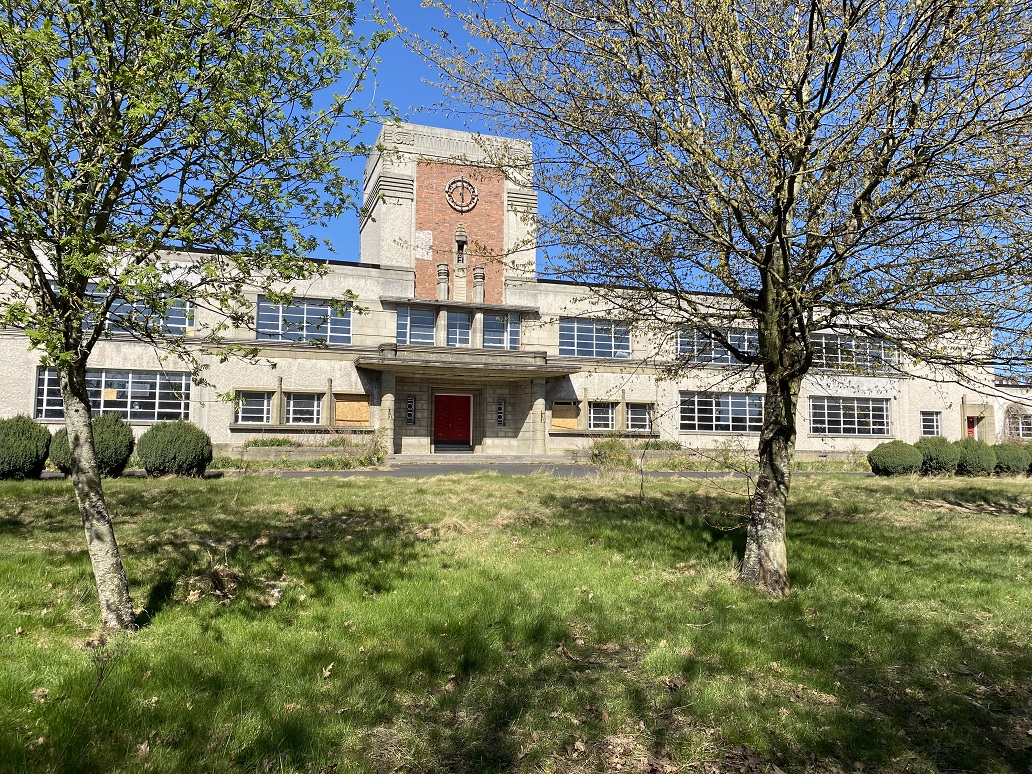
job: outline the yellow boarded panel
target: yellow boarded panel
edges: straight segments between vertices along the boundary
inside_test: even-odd
[[[579,414],[579,405],[575,404],[570,404],[554,403],[552,409],[552,418],[551,427],[555,429],[577,429],[577,422]]]
[[[335,424],[339,426],[370,425],[369,397],[365,395],[335,395]]]
[[[105,388],[103,391],[103,399],[106,401],[113,401],[118,400],[118,388]]]

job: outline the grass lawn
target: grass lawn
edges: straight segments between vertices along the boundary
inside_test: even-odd
[[[409,480],[230,478],[218,480],[112,481],[107,486],[129,578],[145,623],[139,633],[89,648],[97,619],[95,591],[69,484],[62,481],[0,483],[0,771],[159,772],[821,771],[1029,772],[1032,762],[1032,482],[1000,480],[883,480],[841,476],[796,478],[790,514],[791,597],[777,603],[730,581],[745,536],[734,526],[744,503],[741,481],[646,481],[644,497],[633,475],[591,481],[482,474]]]

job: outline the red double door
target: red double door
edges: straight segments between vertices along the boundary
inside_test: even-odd
[[[472,396],[457,394],[435,394],[434,402],[433,439],[435,443],[471,445],[472,437]]]

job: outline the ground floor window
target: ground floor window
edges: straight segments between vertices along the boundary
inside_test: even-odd
[[[552,405],[551,420],[551,428],[559,430],[576,430],[578,426],[579,410],[579,404],[571,401],[554,401]]]
[[[317,425],[321,423],[321,413],[322,395],[309,393],[285,393],[286,424],[310,424]]]
[[[829,435],[886,436],[889,432],[889,399],[879,398],[826,397],[810,397],[810,434]]]
[[[652,432],[652,427],[653,408],[652,404],[634,403],[628,403],[627,408],[626,423],[628,431],[645,432]]]
[[[591,402],[589,405],[589,411],[588,415],[589,423],[589,430],[605,430],[612,431],[616,429],[616,404],[608,402]]]
[[[744,393],[682,393],[680,407],[680,431],[717,432],[758,432],[762,429],[764,396]]]
[[[1007,413],[1007,435],[1020,438],[1032,438],[1032,414],[1026,414],[1012,411]]]
[[[166,372],[102,369],[91,369],[86,371],[86,385],[93,415],[115,414],[130,422],[146,422],[188,420],[191,389],[190,373],[184,372]],[[63,404],[56,369],[41,369],[37,376],[36,418],[41,419],[64,419]]]
[[[941,436],[941,412],[925,411],[920,412],[921,426],[921,436]]]
[[[235,422],[245,424],[269,424],[272,420],[272,392],[236,392],[236,411]]]

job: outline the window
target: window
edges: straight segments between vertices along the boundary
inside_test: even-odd
[[[484,314],[483,319],[484,330],[483,335],[483,348],[491,348],[513,350],[518,350],[520,345],[521,314]]]
[[[468,347],[470,343],[470,314],[466,312],[447,311],[447,346],[452,347]]]
[[[923,411],[920,412],[921,428],[921,436],[941,436],[940,425],[941,412]]]
[[[407,306],[399,306],[397,310],[397,335],[396,340],[398,344],[425,345],[433,346],[435,342],[435,313],[433,309],[417,308],[411,308]]]
[[[561,318],[559,330],[559,355],[568,356],[607,358],[630,358],[630,336],[627,326],[609,321],[580,318]]]
[[[822,368],[834,370],[871,372],[878,373],[889,371],[897,361],[895,348],[889,343],[881,340],[865,337],[857,337],[831,333],[813,334],[811,340],[814,351],[812,365],[816,368]]]
[[[286,424],[305,424],[318,425],[321,421],[321,413],[322,395],[309,393],[285,393]]]
[[[191,301],[175,299],[168,302],[168,307],[159,315],[143,300],[130,301],[117,297],[109,308],[107,328],[113,332],[121,332],[152,329],[164,334],[177,335],[185,334],[193,321],[194,311]],[[86,301],[95,304],[101,304],[107,294],[96,291],[96,283],[88,283],[86,291]],[[94,317],[90,314],[86,314],[83,319],[83,327],[92,327]],[[161,299],[168,299],[169,295],[161,295]]]
[[[741,362],[716,340],[711,332],[699,329],[678,332],[677,345],[677,355],[698,363],[717,365],[733,365]],[[738,350],[751,354],[758,353],[758,335],[755,330],[734,328],[727,333],[727,341]]]
[[[615,414],[616,416],[616,404],[608,402],[590,402],[588,415],[589,423],[589,430],[605,430],[612,431],[616,429]]]
[[[576,430],[578,427],[579,409],[579,404],[571,401],[554,401],[552,406],[551,419],[551,428],[561,430]]]
[[[275,303],[260,297],[257,312],[257,335],[259,339],[281,340],[307,342],[324,342],[332,344],[351,344],[351,311],[348,307],[343,314],[329,305],[326,301],[309,299],[296,299],[290,305]]]
[[[1006,413],[1007,427],[1007,435],[1020,438],[1032,438],[1032,414],[1028,414],[1012,410]]]
[[[889,432],[889,399],[870,398],[812,397],[810,401],[810,433],[815,434],[871,436],[887,436]]]
[[[626,422],[628,431],[645,432],[652,432],[652,424],[653,408],[652,404],[634,403],[627,403],[627,409]]]
[[[682,393],[680,405],[680,431],[716,432],[758,432],[762,429],[764,396],[760,395],[739,393]]]
[[[369,396],[364,394],[339,394],[334,394],[334,426],[366,426],[370,424],[370,405]]]
[[[243,424],[270,424],[272,420],[272,392],[236,392],[236,398],[237,404],[235,422]]]
[[[406,398],[405,421],[406,425],[415,425],[415,399],[412,395]]]
[[[190,374],[183,372],[161,372],[118,370],[88,370],[86,374],[87,390],[93,414],[116,414],[131,422],[149,422],[188,419],[191,389]],[[56,369],[46,369],[38,371],[37,386],[36,417],[40,419],[63,419],[63,405]]]

